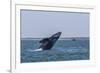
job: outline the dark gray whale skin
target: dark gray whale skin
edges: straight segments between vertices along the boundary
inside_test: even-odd
[[[39,48],[42,48],[44,50],[50,50],[54,45],[61,35],[61,32],[57,32],[57,33],[48,38],[45,38],[40,41],[41,44]]]

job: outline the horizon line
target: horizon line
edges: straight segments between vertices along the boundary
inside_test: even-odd
[[[65,37],[61,38],[58,39],[61,39],[72,38],[90,38],[88,37]],[[36,38],[32,37],[25,37],[20,39],[26,39],[24,38],[29,39],[27,38],[32,39],[30,38],[37,39],[47,38],[45,37]]]

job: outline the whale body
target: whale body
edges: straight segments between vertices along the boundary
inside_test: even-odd
[[[42,39],[43,40],[39,41],[41,44],[39,48],[42,48],[42,50],[50,50],[54,45],[61,35],[61,32],[57,32],[57,33],[52,35],[51,37]]]

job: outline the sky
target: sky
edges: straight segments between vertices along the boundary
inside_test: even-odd
[[[43,11],[27,10],[21,10],[20,14],[21,16],[21,38],[38,38],[49,37],[55,33],[60,32],[62,32],[61,38],[72,37],[89,37],[89,13],[77,12],[61,12],[47,11]]]

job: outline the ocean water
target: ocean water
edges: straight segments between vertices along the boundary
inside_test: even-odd
[[[40,45],[39,41],[42,39],[21,39],[21,55],[20,53],[21,57],[21,63],[27,63],[38,62],[42,62],[57,61],[66,61],[81,60],[89,60],[89,49],[90,51],[89,46],[89,39],[85,39],[81,38],[82,39],[77,39],[73,41],[74,40],[68,39],[62,39],[58,40],[52,48],[51,50],[39,51],[34,51],[36,48],[37,50]]]

